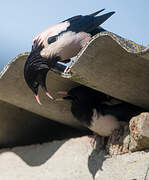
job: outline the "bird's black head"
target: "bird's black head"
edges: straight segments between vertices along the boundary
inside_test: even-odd
[[[75,103],[78,103],[83,105],[84,104],[90,104],[92,106],[96,106],[96,104],[98,104],[108,100],[107,95],[104,94],[104,93],[97,91],[85,86],[81,85],[80,86],[73,88],[68,91],[67,96],[63,97],[63,99],[70,100]]]
[[[41,86],[41,87],[46,89],[46,76],[49,69],[48,65],[47,64],[47,60],[42,58],[39,53],[39,55],[35,54],[37,53],[31,52],[27,59],[27,60],[24,67],[24,74],[25,80],[28,85],[35,95],[39,94],[38,93],[38,88],[40,84]]]
[[[67,92],[67,96],[63,97],[63,99],[69,100],[73,103],[77,104],[81,104],[86,102],[89,101],[90,96],[88,96],[89,94],[87,90],[88,90],[88,88],[84,86],[79,86],[71,89]]]
[[[81,86],[83,85],[70,89],[67,93],[67,96],[63,97],[63,99],[70,100],[71,104],[71,111],[74,117],[77,119],[86,126],[90,126],[91,122],[91,118],[93,114],[93,111],[92,111],[95,106],[94,101],[95,103],[95,100],[92,95],[91,89],[85,86]]]
[[[43,46],[41,45],[37,47],[33,49],[32,47],[32,50],[26,61],[24,68],[24,74],[25,80],[28,85],[35,95],[36,99],[37,100],[39,104],[41,104],[38,97],[38,89],[39,85],[41,86],[44,91],[45,91],[47,96],[48,96],[52,99],[53,99],[49,93],[48,92],[46,86],[46,77],[48,72],[54,64],[51,63],[53,62],[51,59],[51,61],[45,58],[43,58],[40,54],[41,49],[42,51]]]

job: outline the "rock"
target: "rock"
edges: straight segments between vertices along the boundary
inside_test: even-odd
[[[138,116],[131,119],[129,127],[130,129],[130,137],[129,150],[132,151],[143,150],[148,148],[149,150],[149,113],[143,113]]]
[[[129,142],[130,140],[129,129],[128,125],[126,125],[117,130],[113,132],[113,133],[109,139],[107,145],[106,144],[106,149],[109,154],[109,155],[113,156],[114,155],[118,155],[123,154],[129,152]]]
[[[123,154],[129,152],[133,152],[141,150],[148,150],[149,148],[149,113],[141,113],[141,114],[137,116],[132,118],[129,123],[129,125],[125,125],[118,130],[115,131],[109,139],[107,144],[106,148],[108,152],[112,157],[112,155]]]

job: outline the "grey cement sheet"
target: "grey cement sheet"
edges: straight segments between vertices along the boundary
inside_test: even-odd
[[[26,54],[21,54],[19,55],[8,64],[1,73],[0,78],[0,100],[7,103],[26,110],[34,113],[49,119],[69,125],[78,127],[79,125],[78,121],[75,120],[72,115],[70,110],[70,106],[69,102],[56,102],[47,97],[41,89],[39,89],[39,96],[42,103],[42,106],[37,103],[33,94],[26,84],[24,78],[24,64],[28,55],[28,53],[24,53]],[[77,83],[70,81],[72,80],[65,79],[61,77],[57,74],[51,71],[48,73],[47,82],[47,86],[49,90],[54,97],[59,97],[57,93],[58,91],[63,90],[67,90],[72,87],[77,86]],[[3,120],[1,117],[3,117],[3,111],[1,111],[1,114],[0,121]],[[9,117],[12,114],[8,114]]]
[[[81,52],[78,56],[77,60],[73,63],[71,65],[72,76],[71,79],[72,80],[101,91],[116,98],[129,102],[133,104],[141,106],[149,109],[149,47],[143,47],[133,42],[120,37],[112,33],[108,32],[104,32],[95,36]]]
[[[149,49],[138,45],[109,32],[105,32],[95,36],[81,52],[78,56],[76,61],[71,65],[72,77],[69,79],[63,78],[59,75],[54,72],[50,71],[47,78],[47,85],[49,90],[55,98],[59,96],[55,93],[60,90],[67,90],[78,85],[80,83],[96,89],[106,93],[117,98],[139,105],[143,107],[149,108],[149,62]],[[63,123],[71,126],[80,127],[80,125],[72,116],[70,110],[70,104],[66,102],[55,102],[46,97],[44,93],[40,89],[39,93],[40,99],[43,105],[41,106],[36,102],[34,97],[32,93],[26,84],[24,80],[23,73],[24,64],[29,53],[18,55],[18,56],[7,65],[0,75],[0,100],[7,103],[23,109],[34,113],[49,119]],[[1,110],[0,122],[2,117],[3,112]],[[1,102],[0,106],[2,106]]]

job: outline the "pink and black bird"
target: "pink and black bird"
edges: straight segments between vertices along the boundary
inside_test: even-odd
[[[57,62],[60,61],[65,63],[70,61],[70,59],[78,54],[79,52],[94,35],[105,30],[99,26],[116,12],[111,12],[104,14],[100,16],[95,16],[104,10],[104,9],[101,10],[96,12],[92,14],[83,16],[81,15],[75,16],[57,24],[49,27],[34,38],[31,52],[26,61],[24,68],[24,74],[25,80],[28,85],[35,95],[37,101],[40,105],[40,101],[38,95],[38,90],[39,84],[46,93],[46,95],[53,99],[49,92],[48,94],[46,84],[46,77],[49,70],[54,67]]]
[[[109,104],[108,102],[110,97],[109,97],[105,94],[92,89],[82,85],[71,89],[66,93],[67,92],[64,93],[68,95],[62,98],[65,100],[69,100],[71,103],[71,111],[74,117],[85,126],[92,130],[94,132],[104,137],[107,137],[111,135],[113,131],[120,128],[120,126],[124,124],[124,122],[129,122],[130,119],[134,116],[136,116],[143,112],[147,111],[146,110],[140,107],[131,104],[126,102],[121,101],[117,104]],[[64,94],[63,92],[59,92],[60,94]]]

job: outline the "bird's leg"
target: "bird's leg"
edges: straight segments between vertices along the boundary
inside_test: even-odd
[[[93,148],[94,146],[95,148],[97,140],[99,136],[98,134],[94,133],[92,137],[90,142]],[[100,136],[101,141],[100,141],[102,146],[106,145],[105,144],[105,137],[104,136]]]
[[[56,63],[54,67],[53,67],[50,69],[60,75],[63,73],[66,67],[67,66],[62,65],[64,64]]]
[[[67,66],[64,71],[64,74],[69,74],[70,72],[70,68],[71,67]]]
[[[70,78],[72,75],[71,70],[72,66],[76,63],[74,62],[76,61],[72,60],[70,65],[67,66],[61,76],[65,78]]]
[[[71,65],[66,66],[66,67],[63,73],[66,75],[70,73],[70,67],[69,66]],[[64,63],[68,63],[72,60],[71,59],[67,59],[62,62]]]
[[[69,66],[66,66],[62,64],[58,63],[56,63],[55,66],[52,67],[51,70],[59,74],[60,75],[65,78],[70,78],[71,77],[71,73],[70,68]]]
[[[61,75],[62,77],[67,78],[71,78],[72,75],[70,66],[67,66],[64,71]]]
[[[91,138],[90,143],[93,148],[95,147],[98,134],[94,133]]]
[[[100,149],[105,149],[105,148],[107,141],[106,137],[102,136],[97,135],[99,134],[94,133],[94,134],[91,138],[90,143],[93,148]],[[99,140],[97,139],[100,138]]]
[[[72,60],[71,59],[67,59],[62,62],[64,63],[68,63]]]
[[[105,144],[105,137],[103,136],[101,136],[101,144],[104,148]]]

